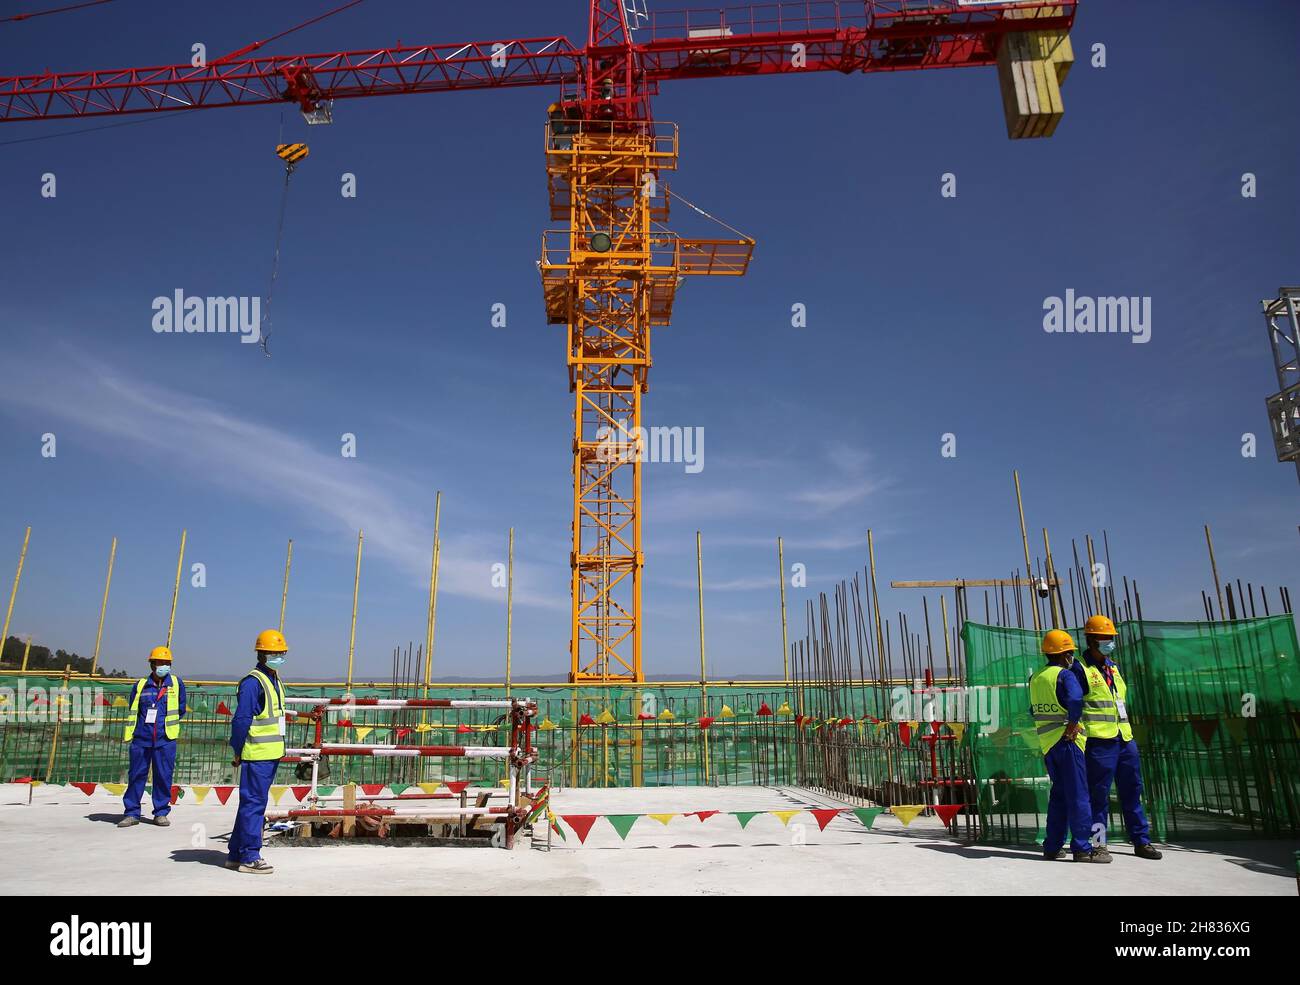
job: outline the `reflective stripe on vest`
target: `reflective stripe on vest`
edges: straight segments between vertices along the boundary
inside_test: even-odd
[[[1064,668],[1057,665],[1050,665],[1038,671],[1030,680],[1030,712],[1034,721],[1041,751],[1046,754],[1061,740],[1068,724],[1068,711],[1058,700],[1056,692],[1057,681]],[[1084,746],[1084,739],[1081,733],[1073,740],[1081,750]]]
[[[1119,736],[1126,740],[1132,740],[1132,730],[1127,718],[1121,718],[1116,698],[1123,702],[1126,697],[1126,685],[1117,667],[1111,668],[1116,690],[1113,694],[1102,671],[1090,663],[1085,662],[1085,670],[1089,688],[1085,696],[1082,720],[1085,734],[1090,738],[1109,739]]]
[[[178,739],[180,732],[179,698],[180,692],[179,678],[169,674],[168,681],[161,687],[168,693],[163,697],[166,701],[166,711],[163,724],[165,737],[169,740]],[[123,742],[130,742],[133,738],[139,715],[139,704],[143,689],[148,682],[148,678],[141,678],[135,684],[124,733]],[[174,685],[176,700],[169,700]]]
[[[263,692],[264,706],[263,711],[254,716],[240,756],[242,760],[251,761],[279,760],[285,753],[284,733],[282,727],[284,714],[283,691],[278,679],[274,682],[266,675],[255,669],[249,675],[259,681]]]

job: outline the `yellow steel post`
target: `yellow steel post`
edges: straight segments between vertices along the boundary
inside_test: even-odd
[[[21,672],[25,673],[28,668],[28,663],[31,646],[31,636],[28,635],[25,644],[21,667]]]
[[[97,670],[108,599],[115,558],[116,544],[116,536],[112,539],[104,589],[101,602],[101,608],[98,621],[96,637],[92,659],[92,665],[89,675],[94,676]]]
[[[1086,534],[1085,538],[1087,554],[1089,559],[1089,570],[1088,575],[1095,604],[1094,612],[1100,614],[1105,612],[1102,593],[1097,583],[1097,566],[1093,544],[1090,534]]]
[[[1026,569],[1026,582],[1029,588],[1029,598],[1035,631],[1040,631],[1041,627],[1039,615],[1033,587],[1030,555],[1027,538],[1020,484],[1018,476],[1018,470],[1013,470],[1013,474],[1019,519]]]
[[[790,676],[789,665],[788,634],[785,583],[786,578],[783,557],[783,545],[782,538],[778,537],[777,541],[778,547],[778,561],[780,581],[780,607],[782,638],[783,672],[783,679],[788,681]]]
[[[170,647],[173,635],[175,615],[178,599],[186,541],[187,531],[183,528],[179,548],[174,585],[169,614],[169,620],[166,641],[166,646]]]
[[[3,627],[0,631],[0,654],[8,638],[9,627],[28,547],[31,529],[30,524],[26,528],[15,575],[13,582]]]
[[[1051,609],[1054,628],[1064,628],[1064,616],[1058,596],[1058,589],[1053,560],[1047,528],[1042,528],[1045,553],[1046,572],[1049,588],[1049,595],[1051,602]]]
[[[288,541],[285,567],[284,571],[282,591],[282,596],[279,619],[279,631],[283,633],[285,622],[285,617],[287,602],[287,592],[290,574],[292,558],[292,537]]]
[[[437,491],[435,501],[435,514],[434,537],[432,550],[430,583],[425,642],[422,696],[427,700],[431,682],[432,656],[435,628],[438,572],[440,555],[439,529],[440,519],[441,492]],[[421,726],[427,725],[427,709],[421,708]],[[426,772],[422,768],[421,775]]]
[[[358,535],[354,581],[354,589],[351,614],[346,683],[348,692],[352,691],[356,629],[356,625],[363,540],[363,531],[359,529]]]
[[[703,595],[702,578],[702,539],[700,531],[697,531],[697,576],[700,658],[701,717],[707,717],[708,710],[707,672],[706,667]],[[703,779],[707,784],[709,777],[709,731],[705,728],[702,733],[703,745]]]
[[[512,690],[512,604],[513,582],[513,556],[514,530],[512,526],[509,530],[508,547],[506,618],[505,678],[505,697],[510,699]]]
[[[1223,622],[1227,618],[1223,595],[1209,525],[1205,524],[1204,529],[1219,608],[1219,620]],[[10,604],[12,608],[12,598]]]

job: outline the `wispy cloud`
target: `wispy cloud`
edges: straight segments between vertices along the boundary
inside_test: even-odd
[[[346,459],[303,438],[258,421],[254,414],[128,375],[81,352],[67,349],[55,355],[68,363],[56,376],[64,382],[60,387],[0,388],[0,399],[11,413],[34,413],[63,420],[78,431],[100,437],[99,447],[166,466],[169,475],[231,490],[248,501],[273,505],[330,533],[365,531],[367,551],[384,557],[421,582],[428,578],[433,533],[431,510],[412,507],[414,503],[428,504],[429,491],[411,477],[356,459]],[[485,537],[444,535],[438,588],[457,596],[499,600],[501,591],[490,584],[490,564],[504,558],[504,547],[488,547]],[[523,605],[562,609],[568,604],[561,593],[546,590],[532,565],[515,560],[515,600]],[[19,379],[50,379],[52,369],[49,355],[26,369],[12,360],[9,369]]]

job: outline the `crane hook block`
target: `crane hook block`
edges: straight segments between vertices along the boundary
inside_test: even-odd
[[[308,145],[304,143],[294,143],[290,144],[278,144],[276,150],[277,156],[282,159],[291,170],[295,166],[309,155]]]

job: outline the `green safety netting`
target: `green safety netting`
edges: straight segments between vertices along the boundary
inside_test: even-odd
[[[1128,710],[1141,753],[1145,790],[1143,801],[1156,838],[1163,840],[1294,835],[1300,832],[1300,675],[1295,624],[1291,615],[1214,624],[1134,621],[1119,624],[1119,645],[1114,656],[1129,687]],[[1029,631],[967,623],[963,629],[971,701],[983,689],[987,706],[996,709],[994,721],[971,727],[971,746],[982,835],[993,840],[1026,842],[1041,839],[1049,786],[1028,709],[1028,679],[1044,663],[1038,649],[1039,634]],[[1123,838],[1123,821],[1112,791],[1110,838]],[[1082,632],[1070,631],[1082,646]]]

